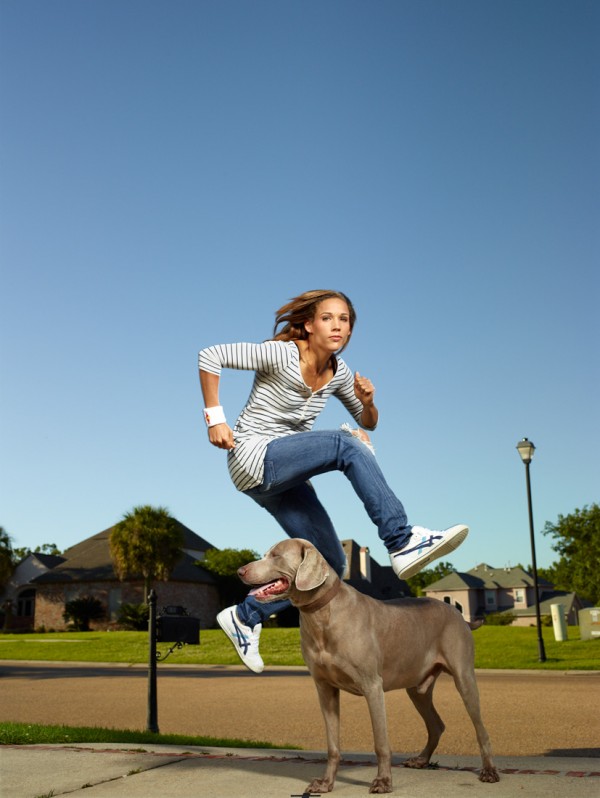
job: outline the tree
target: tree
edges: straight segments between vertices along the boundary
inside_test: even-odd
[[[449,562],[441,562],[429,569],[424,569],[406,581],[411,591],[414,596],[424,596],[425,588],[434,582],[455,571],[454,566]]]
[[[147,601],[150,583],[157,579],[167,580],[171,572],[182,553],[183,539],[183,531],[165,507],[135,506],[131,512],[126,513],[121,521],[112,528],[109,541],[111,554],[116,572],[121,580],[128,578],[141,576],[144,580],[144,601]]]
[[[58,548],[55,543],[47,543],[39,545],[33,550],[29,547],[22,547],[14,549],[15,562],[19,562],[27,557],[30,553],[41,553],[53,555],[59,555],[62,553]]]
[[[559,515],[556,523],[547,522],[542,533],[552,536],[555,541],[552,547],[560,556],[559,561],[551,566],[553,581],[557,589],[576,591],[581,597],[590,601],[597,607],[600,603],[600,505],[594,503],[590,506],[584,506],[583,510],[578,509],[566,516]]]
[[[216,575],[218,582],[218,588],[221,600],[224,605],[228,605],[241,602],[248,592],[248,588],[243,584],[237,575],[238,568],[260,557],[256,552],[248,549],[239,550],[235,549],[209,549],[206,553],[204,559],[196,564]]]
[[[8,534],[3,527],[0,527],[0,587],[3,587],[9,580],[13,572],[15,564],[15,559],[10,536]]]

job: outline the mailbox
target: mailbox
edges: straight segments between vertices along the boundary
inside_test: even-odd
[[[195,645],[199,645],[200,641],[200,619],[189,616],[186,609],[180,606],[166,606],[157,618],[156,625],[156,638],[158,642],[170,642]]]

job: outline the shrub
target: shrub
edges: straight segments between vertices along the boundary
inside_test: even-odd
[[[485,616],[485,625],[509,626],[514,621],[516,616],[513,612],[508,611],[506,612],[501,612],[491,613]]]
[[[134,631],[144,631],[148,629],[149,617],[149,608],[147,604],[131,604],[125,603],[120,606],[118,617],[118,623],[121,628]]]
[[[90,621],[101,619],[105,617],[105,610],[99,599],[91,596],[85,596],[72,600],[66,603],[63,617],[66,622],[71,621],[71,627],[76,631],[90,631],[89,625]]]

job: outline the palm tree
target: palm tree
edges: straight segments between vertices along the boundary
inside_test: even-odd
[[[110,536],[110,550],[116,572],[121,580],[131,577],[142,576],[144,580],[144,600],[147,601],[150,583],[157,579],[167,580],[172,570],[182,553],[183,539],[183,531],[165,507],[135,506],[132,511],[125,514],[122,520],[113,527]]]
[[[15,566],[14,555],[10,536],[8,534],[3,527],[0,527],[0,587],[3,587],[7,583],[11,576]]]

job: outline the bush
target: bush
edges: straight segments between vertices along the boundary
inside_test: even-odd
[[[120,627],[126,630],[137,631],[144,631],[148,629],[149,617],[149,608],[147,604],[131,604],[125,603],[120,606],[118,617],[118,623]]]
[[[83,596],[66,603],[63,617],[66,622],[71,621],[71,627],[76,631],[90,631],[89,625],[90,621],[97,620],[104,618],[106,614],[103,606],[99,599],[91,596]]]
[[[485,616],[485,625],[502,626],[507,626],[512,624],[516,617],[515,613],[509,611],[507,612],[503,612],[491,613]]]

